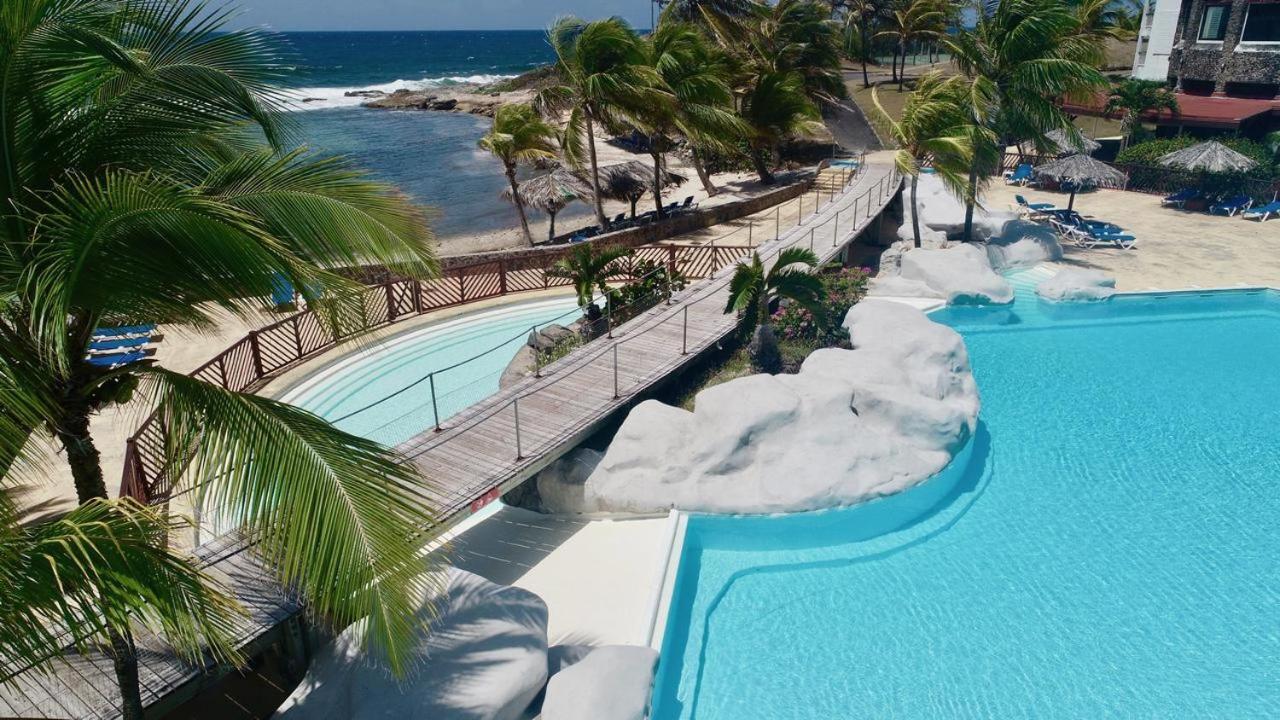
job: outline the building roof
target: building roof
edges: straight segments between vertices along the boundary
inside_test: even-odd
[[[1159,112],[1158,123],[1166,125],[1182,125],[1219,128],[1235,128],[1248,119],[1273,111],[1280,113],[1280,103],[1273,100],[1217,97],[1176,93],[1179,110],[1177,115],[1165,111]],[[1090,100],[1064,103],[1064,109],[1071,113],[1105,117],[1106,96],[1101,94]],[[1155,120],[1154,114],[1148,113],[1146,119]]]

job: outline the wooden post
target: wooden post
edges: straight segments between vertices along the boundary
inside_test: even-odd
[[[688,316],[688,306],[687,304],[682,308],[683,314],[682,341],[682,355],[687,355],[687,338]]]
[[[415,280],[412,282],[413,304],[415,314],[421,314],[423,310],[422,305],[422,284],[420,280]]]
[[[500,295],[505,295],[508,293],[506,272],[505,266],[505,262],[498,260],[500,287]]]
[[[518,397],[514,397],[512,403],[514,418],[515,436],[517,453],[515,458],[518,460],[523,458],[521,440],[518,404]]]
[[[255,380],[260,379],[265,376],[265,374],[257,330],[251,330],[248,334],[249,342],[256,375]]]
[[[292,318],[292,322],[294,333],[295,345],[297,356],[295,359],[301,359],[303,356],[303,352],[302,341],[300,331],[300,314],[295,314]]]
[[[387,315],[387,320],[388,324],[394,323],[396,319],[397,311],[394,293],[394,285],[393,281],[387,281],[384,285],[384,290],[386,295]]]
[[[465,302],[466,298],[465,273],[463,268],[459,268],[457,276],[459,285],[459,290],[460,294],[459,299],[459,303]]]

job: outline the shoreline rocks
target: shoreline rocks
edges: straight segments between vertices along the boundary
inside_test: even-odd
[[[498,107],[508,103],[529,102],[533,97],[529,91],[519,90],[508,92],[490,92],[477,85],[459,85],[445,88],[434,88],[427,90],[415,90],[401,89],[388,94],[377,91],[358,91],[347,96],[370,98],[362,105],[367,108],[397,110],[420,110],[463,113],[493,117]]]

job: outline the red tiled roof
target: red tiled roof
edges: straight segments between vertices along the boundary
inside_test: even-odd
[[[1234,128],[1247,119],[1272,111],[1280,112],[1280,104],[1272,100],[1204,96],[1176,93],[1179,111],[1176,116],[1166,111],[1160,112],[1159,121],[1163,124],[1181,124],[1210,127]],[[1074,113],[1104,116],[1105,96],[1100,95],[1094,100],[1081,103],[1065,103],[1064,110]],[[1156,119],[1149,112],[1146,119]]]

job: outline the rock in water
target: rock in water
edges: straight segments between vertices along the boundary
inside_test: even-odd
[[[395,720],[418,718],[425,720],[518,720],[544,686],[548,672],[547,643],[547,607],[539,597],[522,589],[497,585],[470,573],[451,568],[439,618],[432,622],[430,632],[418,641],[416,664],[405,680],[395,680],[386,669],[373,664],[360,647],[365,623],[353,624],[319,652],[301,683],[275,715],[283,720]],[[424,609],[417,619],[428,619]]]
[[[1106,300],[1115,294],[1116,279],[1100,271],[1069,267],[1060,269],[1056,275],[1041,282],[1036,289],[1037,295],[1043,299],[1054,302],[1085,302]]]
[[[1047,226],[1021,219],[1017,219],[1006,223],[1000,234],[989,239],[986,246],[991,266],[995,269],[1000,270],[1033,267],[1042,262],[1054,262],[1062,259],[1062,249],[1053,230]]]
[[[979,401],[963,341],[954,330],[933,322],[919,310],[889,301],[865,300],[851,309],[845,319],[854,350],[826,349],[811,353],[797,375],[752,375],[706,389],[697,395],[693,413],[650,400],[636,406],[620,427],[603,458],[579,488],[550,475],[538,477],[544,505],[552,512],[600,514],[657,514],[673,508],[714,513],[767,513],[804,511],[847,505],[908,489],[943,470],[976,430]]]
[[[643,720],[647,716],[658,652],[650,648],[635,646],[603,646],[593,650],[580,661],[553,675],[548,683],[541,716],[542,720]]]
[[[1009,282],[993,271],[986,251],[977,245],[963,244],[948,248],[935,250],[917,249],[904,253],[901,259],[900,277],[910,280],[918,280],[944,295],[950,304],[1005,304],[1013,301],[1013,289]]]

